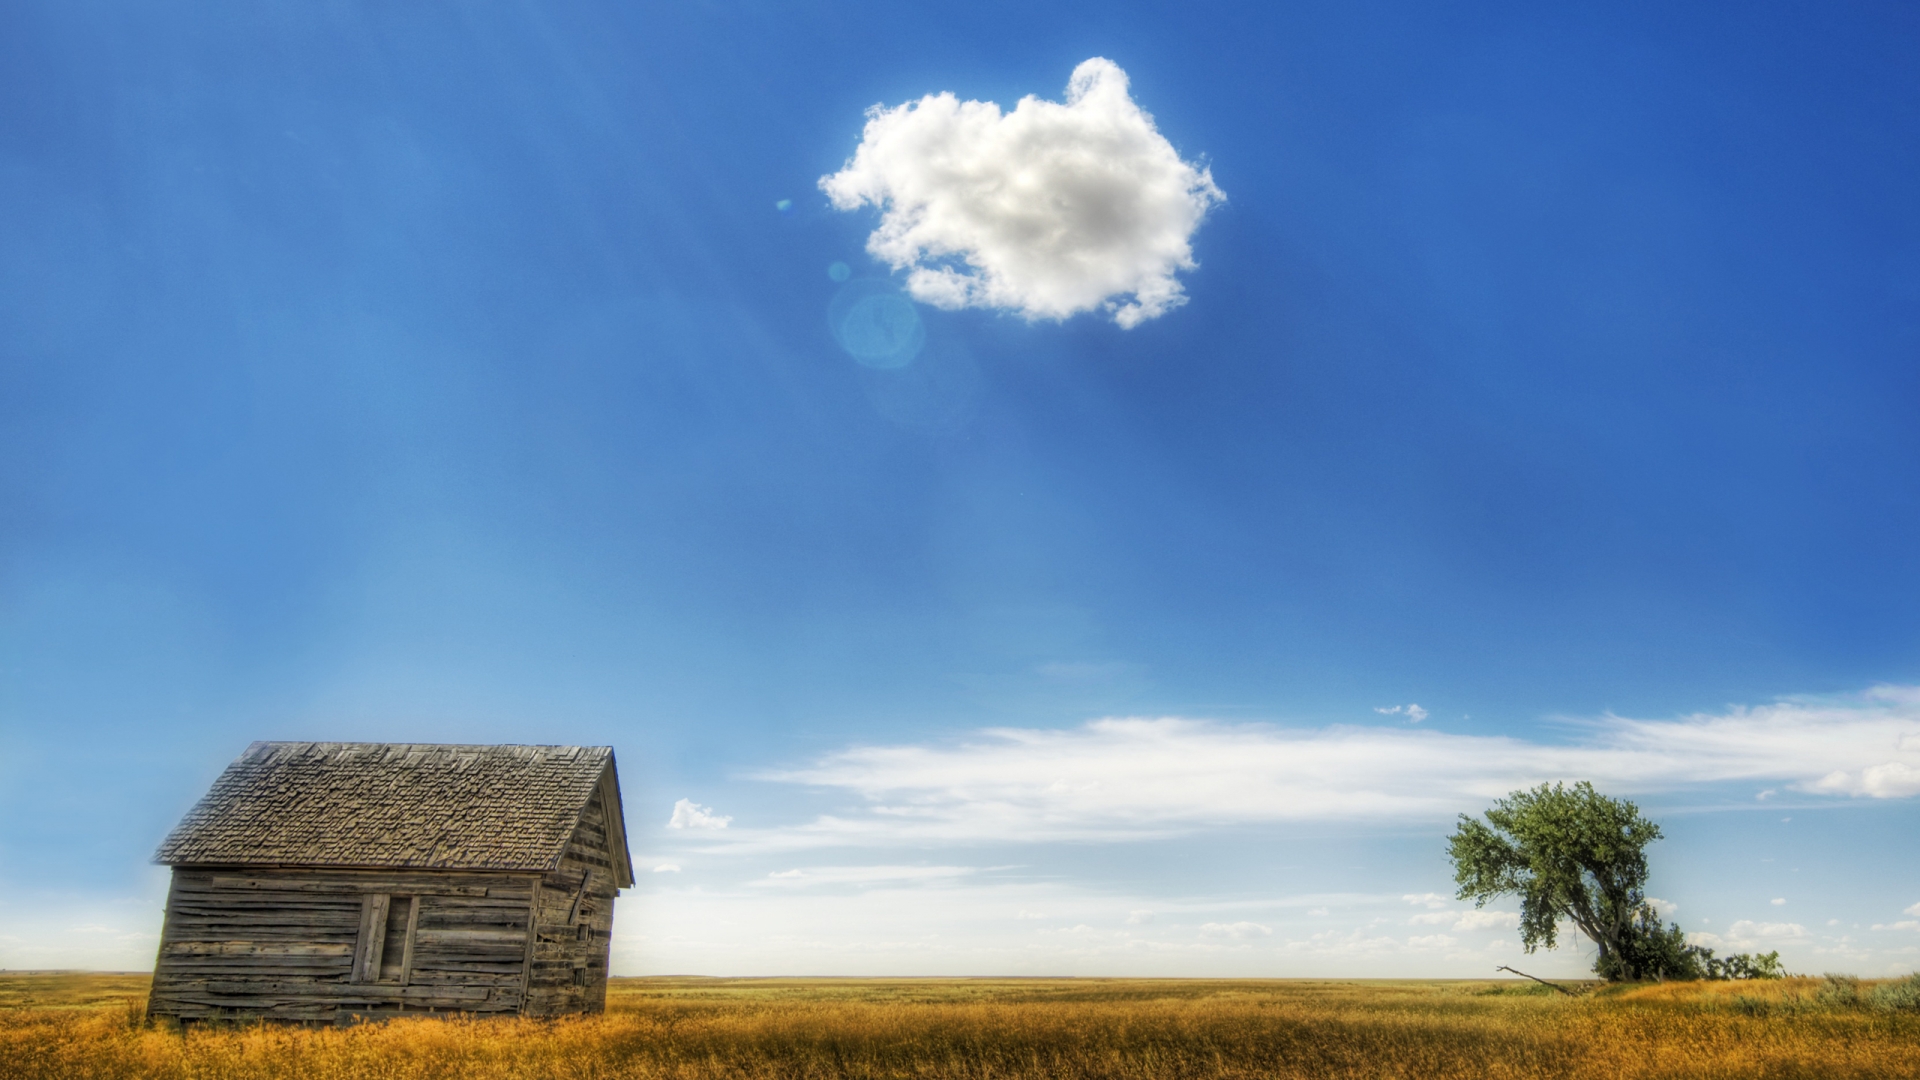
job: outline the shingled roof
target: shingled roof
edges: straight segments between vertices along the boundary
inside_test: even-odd
[[[604,784],[616,876],[622,886],[633,883],[610,747],[289,742],[256,742],[231,764],[162,844],[154,860],[163,864],[388,867],[538,871],[554,869],[596,789]]]

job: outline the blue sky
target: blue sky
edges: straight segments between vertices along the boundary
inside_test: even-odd
[[[1651,891],[1724,948],[1780,948],[1794,970],[1909,971],[1920,958],[1920,544],[1920,136],[1910,104],[1920,21],[1901,5],[1243,5],[1203,9],[1013,4],[924,11],[891,5],[152,5],[63,3],[0,10],[0,967],[148,965],[166,879],[145,862],[161,835],[251,739],[612,743],[619,753],[636,856],[653,868],[620,905],[619,972],[1480,975],[1520,957],[1510,925],[1453,904],[1443,840],[1451,819],[1524,782],[1590,776],[1664,822]],[[1186,299],[1124,329],[1109,309],[1023,318],[1127,258],[1021,264],[1038,276],[994,304],[942,308],[868,247],[882,210],[836,208],[820,185],[870,145],[867,111],[950,91],[961,102],[1065,101],[1069,76],[1091,57],[1112,61],[1174,158],[1217,186],[1173,279]],[[871,293],[921,336],[906,363],[848,350],[846,308]],[[1585,963],[1566,949],[1528,963],[1569,974]]]

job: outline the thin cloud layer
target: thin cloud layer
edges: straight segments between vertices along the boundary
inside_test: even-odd
[[[1459,934],[1451,952],[1437,953],[1435,928],[1394,926],[1392,896],[1354,893],[1220,898],[1145,897],[1124,889],[1080,887],[1053,874],[998,874],[983,866],[966,875],[904,879],[881,873],[862,883],[852,867],[841,867],[846,882],[834,888],[808,889],[781,884],[807,877],[748,882],[743,885],[656,886],[632,896],[647,935],[614,936],[614,967],[621,974],[664,973],[718,966],[742,974],[777,974],[800,970],[826,975],[998,975],[1441,976],[1523,961],[1519,947],[1492,928]],[[1528,969],[1547,976],[1578,977],[1586,963],[1573,948],[1531,959]]]
[[[1127,329],[1186,302],[1177,272],[1196,268],[1189,240],[1209,209],[1224,198],[1206,168],[1184,161],[1130,96],[1128,77],[1118,65],[1097,56],[1080,64],[1072,74],[1064,104],[1027,96],[1008,114],[993,102],[961,101],[947,92],[890,108],[870,108],[861,144],[841,171],[821,179],[820,186],[838,210],[880,207],[882,220],[867,242],[868,252],[906,274],[907,290],[916,299],[942,308],[985,307],[1012,311],[1031,319],[1058,319],[1102,308]]]
[[[857,747],[824,757],[806,767],[765,774],[762,779],[840,790],[860,798],[863,809],[781,829],[743,831],[729,847],[787,848],[943,841],[1134,840],[1224,826],[1294,820],[1443,820],[1519,788],[1546,781],[1588,779],[1614,794],[1642,794],[1731,781],[1768,782],[1812,795],[1899,799],[1920,793],[1920,787],[1888,781],[1920,767],[1920,693],[1883,687],[1851,699],[1802,699],[1658,722],[1608,716],[1579,726],[1585,737],[1568,745],[1403,728],[1287,729],[1183,719],[1103,719],[1069,730],[993,729],[964,744]]]
[[[862,886],[935,883],[964,877],[978,873],[977,868],[961,866],[883,866],[835,866],[799,868],[769,873],[765,879],[749,883],[754,887]]]

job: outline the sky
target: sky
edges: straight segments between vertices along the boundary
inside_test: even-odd
[[[1920,15],[1900,4],[1091,4],[137,4],[26,0],[0,7],[0,968],[148,968],[167,886],[154,846],[253,739],[572,743],[615,746],[640,882],[619,900],[614,973],[1483,977],[1503,963],[1548,976],[1583,972],[1590,947],[1524,955],[1511,902],[1459,903],[1444,848],[1455,817],[1536,782],[1589,779],[1661,823],[1648,892],[1697,940],[1725,952],[1778,949],[1790,970],[1893,974],[1920,966],[1920,130],[1912,93]]]

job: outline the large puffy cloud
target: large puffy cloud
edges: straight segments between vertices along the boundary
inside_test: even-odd
[[[1064,104],[1027,96],[1006,114],[994,102],[960,101],[950,92],[927,96],[917,102],[870,109],[862,141],[843,169],[819,182],[835,207],[848,211],[869,203],[882,209],[881,222],[868,241],[868,252],[907,274],[907,290],[918,300],[948,309],[972,306],[1012,310],[1030,319],[1056,319],[1104,307],[1122,327],[1131,327],[1186,302],[1176,272],[1195,268],[1189,239],[1210,207],[1224,198],[1207,169],[1185,161],[1130,97],[1126,73],[1110,60],[1093,57],[1074,69]]]
[[[1883,688],[1850,698],[1786,700],[1773,705],[1654,721],[1609,716],[1580,725],[1582,737],[1570,744],[1386,727],[1283,728],[1181,719],[1104,719],[1066,730],[993,729],[962,743],[854,747],[801,767],[764,774],[762,778],[838,790],[860,797],[860,809],[778,829],[744,831],[725,846],[779,848],[949,841],[1129,840],[1182,834],[1212,827],[1294,820],[1444,820],[1519,788],[1544,781],[1589,779],[1610,793],[1643,794],[1732,781],[1784,784],[1810,794],[1892,799],[1912,792],[1870,778],[1920,766],[1920,695],[1909,689]]]

